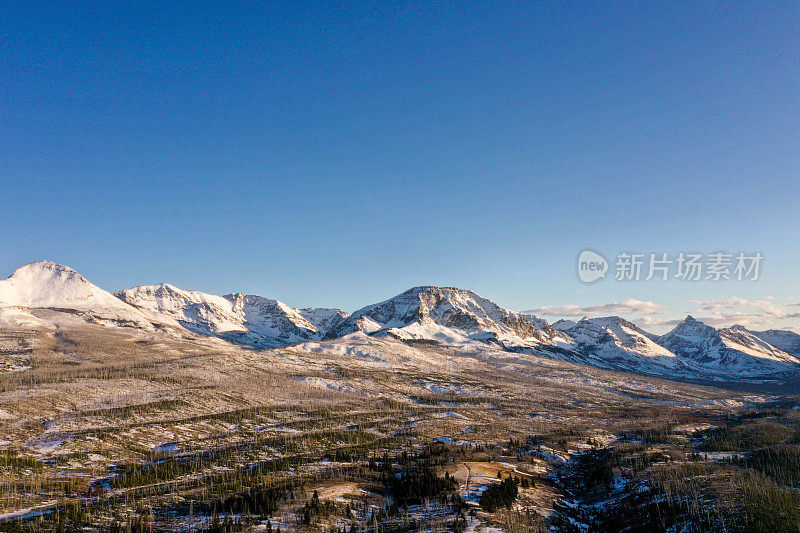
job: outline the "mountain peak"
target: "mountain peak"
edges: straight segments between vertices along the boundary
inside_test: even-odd
[[[17,270],[34,267],[46,268],[50,269],[67,270],[74,271],[74,269],[64,265],[48,260],[44,259],[31,262],[20,267]]]
[[[577,322],[567,319],[561,319],[550,325],[555,329],[559,331],[566,331],[575,326]],[[533,315],[528,315],[531,316]]]
[[[632,323],[618,316],[606,316],[608,317],[583,318],[572,327],[564,330],[578,345],[581,350],[592,355],[595,361],[606,367],[638,371],[663,372],[665,368],[672,369],[677,368],[677,360],[674,354],[656,343],[650,335]]]
[[[108,294],[92,284],[72,268],[47,260],[42,260],[27,264],[19,268],[8,278],[0,282],[0,305],[20,307],[56,307],[73,302],[86,302],[94,297]]]
[[[299,310],[277,300],[239,292],[221,296],[179,288],[163,283],[158,285],[148,285],[135,287],[118,292],[116,296],[127,303],[156,314],[170,317],[188,329],[197,333],[217,336],[233,342],[261,347],[274,347],[321,338],[327,328],[338,323],[344,313],[338,310],[315,309],[311,310]]]
[[[163,282],[154,286],[158,288],[159,289],[166,290],[174,292],[179,292],[183,291],[179,288],[171,284]]]
[[[736,326],[729,328],[717,329],[695,319],[690,315],[671,331],[660,338],[660,344],[679,356],[683,361],[692,365],[700,365],[706,371],[715,371],[725,373],[735,370],[739,375],[751,376],[784,371],[798,363],[797,359],[788,353],[768,343],[743,326]]]
[[[33,309],[78,310],[84,315],[100,322],[109,320],[114,324],[134,325],[147,329],[153,326],[140,312],[89,281],[72,268],[47,260],[43,260],[27,264],[19,268],[7,279],[0,281],[0,307],[13,307]]]
[[[578,322],[591,322],[595,324],[604,325],[627,325],[631,323],[617,315],[612,315],[610,316],[590,318],[588,317],[584,317]]]
[[[330,332],[328,336],[342,336],[359,330],[371,334],[383,332],[401,336],[409,335],[415,338],[463,338],[470,335],[487,336],[507,335],[522,339],[534,339],[538,342],[550,342],[557,333],[542,319],[505,309],[471,291],[452,287],[427,286],[414,287],[385,301],[362,308],[351,315]]]
[[[713,327],[708,325],[703,322],[696,319],[692,315],[687,315],[687,317],[682,321],[672,330],[662,337],[666,338],[669,336],[675,335],[683,337],[691,337],[714,338],[718,336],[717,330]]]
[[[77,271],[67,266],[48,260],[41,260],[29,263],[18,268],[8,279],[15,278],[24,277],[28,278],[46,276],[55,273],[63,274],[69,277],[75,277],[87,281]]]
[[[469,290],[451,286],[422,285],[411,288],[400,294],[459,294],[472,295],[478,298],[477,294]]]
[[[756,336],[774,346],[782,350],[795,356],[800,357],[800,334],[787,330],[780,330],[773,329],[765,331],[751,332]]]

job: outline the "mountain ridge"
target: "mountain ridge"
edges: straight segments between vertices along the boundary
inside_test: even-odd
[[[21,266],[7,278],[0,282],[0,308],[17,308],[31,311],[39,309],[68,309],[76,311],[84,317],[99,321],[109,321],[113,323],[130,323],[142,328],[153,329],[152,318],[147,316],[139,310],[123,302],[110,293],[93,284],[72,268],[47,260],[41,260]]]
[[[457,332],[448,330],[460,330],[469,338],[480,332],[502,338],[513,335],[523,340],[535,343],[551,344],[560,335],[546,321],[535,316],[508,310],[471,291],[454,287],[442,287],[427,285],[414,287],[382,302],[366,306],[354,312],[337,327],[329,333],[328,337],[339,337],[358,331],[373,334],[387,334],[403,338],[422,338],[427,333],[438,329],[435,335],[439,337],[459,337]]]
[[[343,311],[323,308],[300,310],[287,305],[282,302],[256,295],[233,293],[223,296],[181,289],[169,284],[162,283],[157,285],[144,285],[122,290],[114,294],[120,299],[138,308],[147,309],[154,313],[168,314],[189,330],[197,333],[216,336],[240,344],[249,344],[263,349],[295,343],[321,339],[326,333],[319,328],[336,321],[335,317]]]
[[[422,341],[457,347],[492,346],[505,351],[546,356],[599,367],[671,378],[753,379],[762,376],[800,372],[800,335],[787,330],[750,331],[742,326],[715,329],[689,315],[671,331],[659,337],[618,316],[583,318],[578,322],[563,319],[551,324],[533,314],[508,310],[470,290],[429,285],[416,286],[386,300],[365,306],[351,314],[336,308],[295,308],[277,300],[251,294],[233,293],[223,296],[182,289],[168,283],[137,286],[112,294],[94,285],[73,269],[50,261],[40,261],[19,267],[9,278],[0,282],[0,310],[72,309],[88,320],[102,324],[135,327],[151,331],[165,325],[259,349],[277,348],[293,344],[345,338],[353,334],[393,338],[402,342]]]
[[[757,375],[777,371],[787,371],[800,364],[800,359],[768,344],[743,327],[715,329],[689,315],[672,330],[659,338],[659,344],[682,358],[684,362],[690,366],[701,365],[705,370],[721,373],[735,371],[741,375]]]
[[[618,316],[607,316],[609,317],[584,318],[563,331],[575,340],[580,350],[601,363],[605,361],[611,366],[624,370],[637,371],[661,372],[678,369],[679,362],[675,354],[653,341],[647,333],[632,323]]]

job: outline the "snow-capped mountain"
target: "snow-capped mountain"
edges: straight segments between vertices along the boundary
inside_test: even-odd
[[[328,337],[339,337],[358,331],[374,335],[387,335],[407,340],[433,340],[445,343],[457,343],[471,341],[490,341],[502,344],[509,343],[516,345],[520,343],[555,345],[559,339],[567,340],[566,336],[555,330],[544,320],[534,316],[507,310],[471,291],[450,287],[422,286],[410,289],[388,300],[358,310],[328,333]]]
[[[741,326],[718,330],[699,321],[688,315],[685,320],[668,333],[659,338],[659,344],[676,354],[687,367],[719,374],[752,376],[792,370],[796,370],[800,360],[760,339],[751,332]]]
[[[68,310],[94,322],[110,322],[118,325],[123,324],[143,328],[152,329],[151,320],[140,311],[121,301],[109,293],[91,283],[73,269],[50,261],[38,261],[20,267],[8,278],[0,282],[0,308],[15,308],[19,310],[33,311],[43,309]]]
[[[7,279],[0,282],[0,313],[4,323],[47,325],[50,321],[41,319],[41,310],[47,309],[69,314],[97,324],[113,326],[128,326],[150,331],[167,326],[222,338],[233,342],[261,347],[275,347],[322,338],[329,329],[339,324],[348,315],[341,310],[320,308],[296,309],[276,300],[238,293],[223,297],[195,291],[187,291],[168,284],[134,287],[113,295],[91,283],[72,268],[48,261],[40,261],[20,267]]]
[[[279,345],[283,345],[310,340],[319,340],[324,336],[330,323],[336,323],[336,317],[341,317],[346,314],[337,309],[306,309],[302,310],[291,307],[279,301],[258,296],[235,293],[223,297],[233,304],[233,312],[244,318],[243,326],[252,334],[265,339],[277,339]]]
[[[674,369],[678,367],[678,360],[674,353],[654,342],[648,334],[630,322],[616,316],[595,318],[584,318],[570,327],[562,330],[574,339],[578,351],[586,356],[586,361],[598,366],[650,373],[654,372],[661,373],[667,369]]]
[[[188,329],[197,333],[217,336],[237,343],[263,347],[274,347],[322,338],[327,330],[323,329],[345,315],[342,311],[333,309],[314,309],[298,310],[279,301],[258,296],[239,293],[219,296],[196,291],[183,290],[168,284],[140,286],[118,292],[116,296],[121,300],[135,307],[171,317]]]
[[[168,284],[133,287],[119,292],[114,295],[117,299],[140,309],[145,309],[162,316],[169,316],[188,329],[206,334],[214,334],[235,331],[246,331],[232,311],[232,307],[230,302],[221,297],[200,292],[182,290]]]
[[[791,331],[783,330],[772,330],[762,331],[751,331],[751,333],[769,344],[794,356],[800,357],[800,334]]]
[[[351,315],[338,309],[316,308],[297,309],[274,299],[240,293],[221,296],[186,290],[167,284],[138,286],[113,295],[92,284],[73,269],[48,261],[39,261],[21,267],[0,284],[0,326],[5,327],[46,327],[76,319],[104,326],[138,328],[156,334],[166,329],[170,335],[189,331],[259,348],[271,348],[349,336],[353,333],[411,341],[433,341],[445,345],[475,346],[550,357],[606,368],[687,379],[761,379],[765,376],[800,372],[800,335],[789,331],[773,330],[754,332],[740,326],[717,330],[689,316],[668,334],[656,337],[621,317],[584,318],[579,321],[559,320],[552,325],[535,315],[507,310],[471,291],[450,287],[422,286],[410,289],[385,301],[364,307]]]
[[[319,332],[326,334],[346,319],[350,314],[337,308],[313,308],[302,308],[297,310],[301,316],[317,328]]]
[[[575,326],[578,323],[574,321],[566,319],[560,319],[550,325],[556,330],[564,332]]]

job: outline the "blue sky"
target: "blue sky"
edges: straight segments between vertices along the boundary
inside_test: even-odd
[[[536,3],[360,3],[355,5],[231,3],[65,3],[5,2],[0,27],[0,185],[3,191],[0,272],[42,257],[67,264],[107,290],[160,281],[214,293],[242,291],[278,298],[295,306],[326,305],[351,310],[423,283],[462,286],[517,310],[569,305],[581,308],[635,299],[661,305],[652,322],[691,312],[705,304],[739,298],[739,312],[763,311],[765,296],[785,314],[769,320],[792,326],[791,305],[798,297],[800,177],[800,9],[796,2],[709,2],[656,5],[614,2],[543,6]],[[618,252],[762,252],[762,277],[756,282],[579,282],[575,265],[577,254],[589,247],[612,259]]]

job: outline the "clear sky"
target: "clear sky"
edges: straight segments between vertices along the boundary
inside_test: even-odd
[[[106,290],[162,281],[211,293],[249,292],[277,298],[296,306],[336,306],[351,310],[423,283],[469,288],[515,310],[571,305],[575,316],[589,307],[634,299],[655,304],[652,323],[695,311],[773,314],[771,320],[792,325],[800,262],[800,5],[796,2],[610,2],[445,4],[441,2],[378,3],[68,2],[4,2],[0,22],[0,221],[0,275],[42,257],[72,266]],[[612,259],[620,252],[762,252],[764,259],[758,282],[579,282],[576,272],[576,255],[589,247]]]

